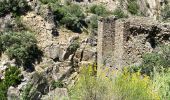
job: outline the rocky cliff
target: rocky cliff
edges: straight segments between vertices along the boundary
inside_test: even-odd
[[[128,12],[130,0],[72,0],[71,3],[76,4],[81,6],[86,16],[80,23],[84,23],[83,32],[77,32],[68,29],[66,25],[59,27],[56,16],[59,12],[60,11],[53,12],[48,4],[43,4],[38,0],[27,0],[27,4],[32,8],[27,12],[19,17],[19,24],[18,22],[13,14],[8,14],[0,18],[0,32],[5,32],[12,29],[12,31],[19,31],[25,29],[30,32],[34,33],[37,43],[38,47],[43,53],[42,57],[40,61],[33,64],[35,70],[30,72],[21,68],[21,73],[23,77],[21,83],[16,86],[11,86],[8,90],[8,99],[13,100],[14,97],[18,99],[22,96],[26,95],[32,100],[39,100],[41,99],[46,100],[51,98],[57,93],[60,99],[63,96],[68,96],[67,88],[72,86],[75,82],[79,74],[79,68],[85,66],[90,65],[94,65],[98,64],[98,67],[102,66],[106,66],[111,67],[115,69],[120,69],[124,66],[135,65],[140,65],[142,59],[142,55],[147,52],[151,52],[157,49],[158,44],[169,44],[170,40],[170,23],[164,23],[158,20],[161,15],[161,11],[165,6],[169,2],[165,0],[133,0],[139,6],[137,7],[138,11],[136,15]],[[98,22],[98,34],[96,34],[96,29],[90,30],[87,24],[86,20],[91,21],[92,14],[85,10],[93,5],[103,5],[107,8],[108,12],[114,11],[118,8],[121,8],[130,18],[118,19],[114,16],[103,18],[97,18]],[[9,59],[3,51],[0,61],[0,74],[2,74],[1,80],[3,80],[3,76],[5,71],[8,67],[8,65],[17,66],[14,59]],[[58,4],[61,8],[64,4],[66,0],[60,0],[62,1]],[[54,83],[57,84],[57,88],[52,86]],[[70,19],[72,18],[68,13]],[[28,94],[22,94],[26,92]]]

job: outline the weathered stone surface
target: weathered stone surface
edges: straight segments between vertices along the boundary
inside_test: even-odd
[[[17,31],[25,28],[24,27],[24,26],[17,21],[20,20],[16,18],[12,15],[14,14],[9,13],[11,14],[7,14],[6,16],[0,17],[0,32],[6,32],[13,31]]]
[[[74,36],[70,38],[69,37],[69,41],[68,45],[63,54],[63,58],[62,56],[63,60],[69,60],[69,62],[72,58],[72,55],[73,57],[75,53],[80,46],[80,44],[78,40],[80,38],[78,36]]]
[[[87,43],[91,44],[89,45],[93,47],[96,46],[97,46],[97,40],[95,36],[92,36],[87,39]]]
[[[19,97],[20,93],[19,89],[16,88],[11,86],[12,87],[9,87],[7,94],[8,98],[7,96],[8,100],[15,100],[13,99],[18,100],[19,100]]]
[[[43,96],[42,100],[52,100],[56,99],[59,100],[68,99],[68,93],[66,88],[57,88],[54,90],[49,92],[47,95]]]
[[[52,45],[50,46],[49,46],[45,48],[46,56],[49,58],[53,59],[57,61],[61,61],[62,60],[63,50],[59,45]]]
[[[44,19],[44,18],[39,15],[37,15],[33,12],[30,12],[28,13],[24,16],[22,16],[22,22],[26,27],[30,29],[37,34],[35,35],[38,42],[38,46],[41,47],[42,51],[47,47],[52,45],[53,43],[53,32],[55,28],[55,27],[54,23],[49,22]]]
[[[41,92],[37,91],[36,91],[31,95],[30,100],[41,100],[42,95]]]
[[[83,49],[81,49],[77,51],[75,55],[75,58],[77,58],[79,62],[84,61],[88,61],[92,60],[95,61],[96,55],[97,53],[95,51],[89,50],[84,49],[86,50]]]
[[[142,17],[136,18],[131,18],[124,20],[120,20],[102,19],[99,21],[98,40],[98,65],[104,65],[112,67],[117,67],[115,68],[121,69],[122,66],[137,65],[141,64],[142,59],[142,55],[145,53],[151,52],[155,50],[156,47],[157,49],[158,44],[166,44],[170,43],[170,24],[161,23],[157,22],[152,19]],[[110,26],[116,26],[111,28]]]
[[[27,83],[22,89],[21,91],[22,91],[20,95],[23,96],[25,91],[26,92],[29,93],[26,95],[28,99],[29,98],[31,100],[40,100],[42,96],[43,95],[47,94],[49,91],[49,83],[46,78],[47,77],[44,77],[42,73],[38,73],[34,72],[34,74],[33,72]],[[27,88],[30,88],[26,91],[24,90]]]
[[[7,97],[8,95],[7,99],[8,97],[8,100],[15,100],[13,99],[17,100],[21,100],[19,98],[20,93],[19,89],[11,86],[11,87],[8,88]]]
[[[100,19],[98,23],[98,46],[97,44],[98,48],[97,46],[98,50],[97,51],[98,53],[97,58],[98,56],[97,60],[98,64],[99,67],[104,65],[111,66],[113,65],[113,61],[115,44],[114,45],[115,37],[115,19],[116,21],[115,17],[111,17],[113,18],[109,18],[103,19],[105,18]]]
[[[55,65],[59,68],[59,72],[58,73],[54,73],[53,76],[54,80],[62,80],[67,77],[72,73],[73,69],[70,62],[60,62]]]

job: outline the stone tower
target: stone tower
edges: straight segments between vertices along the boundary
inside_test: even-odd
[[[98,52],[97,59],[98,69],[102,69],[102,67],[110,67],[114,69],[119,69],[121,70],[123,65],[125,65],[124,58],[124,45],[126,41],[126,39],[128,35],[128,30],[130,25],[129,22],[128,22],[121,20],[116,20],[116,18],[115,17],[112,17],[108,18],[103,18],[99,20],[98,25]]]
[[[97,64],[99,69],[103,66],[109,66],[109,67],[113,65],[113,58],[114,50],[115,44],[114,46],[115,32],[115,23],[116,19],[113,17],[111,18],[101,18],[98,22],[98,45],[97,50],[98,48],[97,52],[98,50],[97,59]]]

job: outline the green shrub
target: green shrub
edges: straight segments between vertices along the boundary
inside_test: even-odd
[[[161,46],[161,48],[159,52],[150,53],[146,54],[143,56],[143,60],[141,70],[141,72],[147,74],[147,75],[151,75],[153,73],[154,69],[159,72],[160,70],[161,72],[163,68],[166,72],[166,69],[170,67],[170,46]]]
[[[123,12],[124,11],[119,8],[118,8],[116,9],[115,10],[113,13],[117,18],[127,18],[128,16]]]
[[[170,5],[166,5],[165,7],[161,12],[161,14],[163,18],[163,20],[166,20],[170,18]]]
[[[7,84],[7,87],[12,86],[14,86],[20,83],[21,79],[21,75],[20,77],[21,71],[16,67],[9,67],[5,72],[5,78],[4,82],[6,86]]]
[[[75,42],[74,40],[68,48],[69,51],[73,52],[77,50],[78,47],[79,49],[80,45],[78,40],[75,40]]]
[[[44,4],[55,3],[59,1],[60,0],[40,0],[40,2]]]
[[[98,26],[98,16],[97,15],[93,15],[90,19],[89,28],[91,28],[93,31],[94,29],[97,30]]]
[[[69,29],[76,32],[80,32],[82,31],[81,28],[83,27],[84,23],[84,19],[85,17],[83,12],[80,6],[75,4],[65,5],[62,6],[58,4],[59,5],[53,5],[52,7],[55,17],[56,21],[57,19],[58,24],[63,25]]]
[[[1,35],[3,33],[0,33],[0,58],[3,51],[3,45]]]
[[[0,83],[0,100],[7,100],[7,93],[8,89],[10,86],[14,86],[20,83],[21,82],[21,78],[20,74],[21,74],[20,70],[16,67],[9,66],[9,67],[5,72],[5,76],[4,81],[3,79]]]
[[[0,16],[4,15],[6,11],[5,6],[5,2],[0,1]]]
[[[135,73],[131,73],[125,70],[123,72],[115,71],[110,71],[107,68],[102,70],[100,73],[99,71],[97,76],[96,77],[95,71],[96,69],[91,66],[90,67],[86,67],[81,70],[79,78],[75,86],[70,89],[70,96],[72,100],[159,100],[160,97],[159,96],[158,92],[154,91],[154,87],[152,83],[152,82],[148,76],[142,75],[139,72]],[[108,70],[109,71],[109,75],[108,72]]]
[[[157,91],[154,91],[154,88],[152,82],[148,76],[142,75],[141,76],[140,72],[132,73],[127,72],[129,71],[124,71],[123,73],[119,73],[119,74],[115,80],[114,84],[113,85],[115,93],[114,96],[115,94],[115,100],[160,100],[160,99],[159,95]]]
[[[146,73],[144,74],[150,75],[153,71],[155,67],[160,67],[161,60],[161,58],[159,54],[155,53],[147,53],[149,54],[145,54],[143,57],[142,68],[141,66],[142,70],[141,68],[142,73]],[[160,70],[161,68],[158,69]]]
[[[5,82],[0,82],[0,100],[7,100],[7,95],[8,87],[3,83]]]
[[[99,16],[105,16],[109,14],[109,13],[103,5],[94,5],[90,7],[90,12]]]
[[[30,94],[31,89],[32,91],[33,86],[32,84],[27,84],[24,89],[21,93],[21,98],[19,99],[24,100],[30,100],[30,96],[29,98]],[[31,92],[35,93],[34,92],[34,91]]]
[[[154,71],[153,78],[153,82],[155,90],[156,91],[158,91],[160,96],[160,99],[163,100],[170,100],[170,73],[169,68],[167,72],[162,72],[164,71],[160,72]]]
[[[80,74],[79,79],[75,86],[70,89],[70,96],[71,100],[99,100],[101,99],[97,99],[96,94],[97,96],[96,91],[97,93],[96,89],[100,89],[96,87],[98,87],[97,84],[96,76],[94,76],[95,73],[92,67],[93,66],[88,66],[90,67],[85,67],[82,69],[81,70]]]
[[[23,65],[26,66],[31,64],[35,62],[34,61],[39,59],[41,57],[42,53],[38,48],[36,44],[37,42],[33,34],[32,34],[28,32],[20,32],[22,33],[16,32],[11,32],[7,33],[4,33],[4,34],[0,36],[1,40],[0,38],[2,52],[4,52],[8,55],[10,59],[15,59],[17,64],[19,65]]]
[[[127,9],[131,14],[136,15],[139,13],[139,5],[138,5],[136,0],[128,0],[128,5],[127,6],[128,8]]]
[[[18,14],[22,13],[26,10],[28,10],[29,6],[28,8],[27,1],[25,0],[1,0],[0,3],[0,16],[2,16],[10,12],[15,13],[13,14]]]
[[[62,82],[63,81],[52,81],[52,87],[55,88],[63,88],[64,86]]]

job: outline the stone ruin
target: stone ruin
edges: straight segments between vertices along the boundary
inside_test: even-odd
[[[118,20],[114,17],[111,17],[107,18],[101,18],[98,23],[98,40],[97,53],[98,51],[97,58],[97,63],[100,70],[100,67],[105,66],[110,67],[116,69],[120,69],[124,66],[131,66],[133,65],[138,66],[141,64],[142,60],[142,55],[153,51],[160,45],[162,44],[166,44],[170,43],[170,23],[161,23],[149,18],[140,17],[125,19],[118,19]]]

